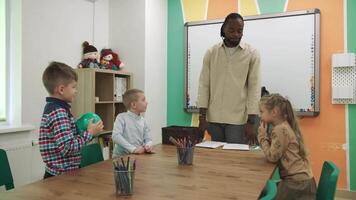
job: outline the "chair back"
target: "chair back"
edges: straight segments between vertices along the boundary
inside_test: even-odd
[[[279,171],[279,167],[277,165],[274,171],[270,180],[272,180],[278,182],[281,180]]]
[[[316,197],[317,200],[333,200],[335,196],[336,189],[338,177],[340,172],[338,168],[333,162],[329,161],[325,161],[323,165],[322,171],[317,190]]]
[[[277,194],[277,186],[276,182],[272,180],[268,180],[266,184],[265,191],[263,191],[263,195],[264,194],[260,199],[261,200],[270,200],[274,199]]]
[[[80,167],[84,167],[90,165],[104,160],[103,157],[103,155],[99,144],[95,143],[84,146],[81,150],[81,162]]]
[[[0,186],[2,186],[4,185],[7,191],[8,190],[13,189],[14,187],[13,179],[9,163],[7,155],[5,151],[6,150],[0,149]]]

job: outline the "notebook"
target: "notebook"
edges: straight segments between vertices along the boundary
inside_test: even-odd
[[[225,142],[209,141],[205,141],[200,143],[199,143],[195,145],[196,147],[211,148],[215,148],[225,145],[223,144],[227,144]]]
[[[228,143],[224,144],[224,145],[222,149],[231,150],[242,150],[246,151],[250,150],[249,147],[249,145],[245,144],[239,144]]]

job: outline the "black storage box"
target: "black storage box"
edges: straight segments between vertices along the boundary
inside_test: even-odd
[[[177,126],[176,126],[171,126],[167,127],[163,127],[162,130],[162,144],[170,144],[174,145],[169,141],[169,137],[171,136],[176,139],[181,139],[186,138],[193,142],[194,143],[200,143],[202,140],[204,136],[204,133],[199,133],[199,131],[198,127]]]

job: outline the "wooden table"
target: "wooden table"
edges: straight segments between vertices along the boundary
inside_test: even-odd
[[[134,186],[134,194],[129,197],[124,197],[116,196],[115,191],[112,161],[105,161],[80,169],[75,172],[43,180],[5,192],[0,192],[0,199],[4,199],[8,200],[15,199],[37,200],[46,199],[52,200],[59,199],[77,200],[102,199],[119,199],[123,198],[149,200],[172,199],[178,199],[191,200],[202,199],[206,200],[213,199],[240,199],[244,200],[253,199],[257,199],[266,182],[270,177],[274,169],[275,165],[266,162],[262,151],[236,151],[217,149],[211,149],[195,148],[193,166],[178,166],[175,146],[163,145],[158,145],[154,147],[157,154],[136,155],[137,165]]]

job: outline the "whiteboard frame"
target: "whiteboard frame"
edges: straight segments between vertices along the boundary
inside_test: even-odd
[[[314,99],[315,97],[314,106],[314,111],[301,111],[295,110],[297,116],[314,117],[319,115],[320,111],[320,10],[316,8],[315,9],[287,12],[271,14],[259,15],[248,16],[244,17],[244,21],[248,21],[253,20],[275,18],[286,17],[302,15],[314,15],[315,25],[315,35],[314,64]],[[223,23],[225,19],[221,19],[217,20],[209,20],[189,22],[185,23],[184,36],[184,60],[185,58],[184,65],[185,63],[184,71],[185,75],[184,88],[184,108],[186,112],[199,112],[199,108],[192,108],[188,107],[188,68],[188,28],[191,26],[205,25],[212,24],[216,24]]]

